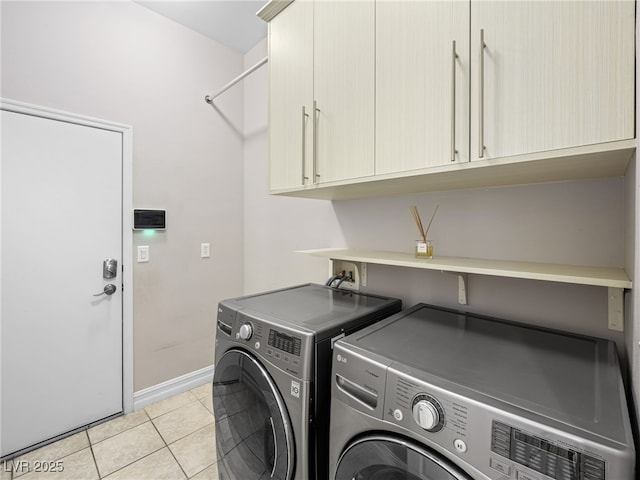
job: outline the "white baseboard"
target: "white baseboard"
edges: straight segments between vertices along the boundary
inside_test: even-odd
[[[206,383],[211,382],[213,378],[214,366],[212,365],[186,374],[133,393],[133,410],[139,410],[147,406],[175,395],[190,390]]]

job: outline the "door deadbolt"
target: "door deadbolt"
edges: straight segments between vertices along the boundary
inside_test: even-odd
[[[108,258],[103,261],[103,279],[114,279],[117,275],[117,260],[112,258]]]

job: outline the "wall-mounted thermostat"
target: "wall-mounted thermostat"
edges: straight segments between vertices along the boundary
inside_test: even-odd
[[[134,209],[133,230],[147,230],[151,229],[156,230],[162,230],[166,229],[166,210],[136,209]]]

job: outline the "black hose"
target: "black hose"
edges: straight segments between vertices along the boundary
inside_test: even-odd
[[[331,286],[335,280],[336,280],[343,277],[342,276],[338,274],[336,274],[329,278],[329,279],[325,284],[325,286]]]
[[[336,288],[340,288],[340,285],[346,280],[348,280],[348,278],[345,274],[345,276],[342,276],[336,286]]]

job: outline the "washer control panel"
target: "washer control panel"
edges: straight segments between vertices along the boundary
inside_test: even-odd
[[[384,421],[402,430],[404,434],[434,449],[447,457],[472,466],[486,478],[502,478],[510,480],[602,480],[630,478],[596,445],[585,442],[579,445],[568,436],[551,434],[545,425],[488,404],[487,400],[464,395],[462,387],[456,392],[444,381],[411,371],[411,367],[399,367],[393,366],[388,369],[384,398]]]
[[[387,408],[386,415],[394,418],[397,422],[401,421],[415,432],[423,434],[450,433],[458,438],[467,436],[468,408],[464,402],[455,400],[446,395],[425,389],[425,385],[412,379],[399,376],[389,376],[387,382],[386,396],[387,400],[386,404]],[[407,418],[411,419],[411,423],[407,423]]]
[[[456,396],[419,379],[405,371],[396,370],[395,367],[389,367],[385,389],[384,420],[409,431],[408,435],[416,438],[430,446],[439,446],[457,457],[462,457],[468,460],[469,451],[473,442],[474,434],[469,427],[470,417],[473,410],[463,397]],[[475,448],[473,453],[477,454],[479,450]]]
[[[290,331],[280,326],[276,326],[248,315],[243,312],[219,306],[217,323],[218,331],[217,341],[221,338],[225,338],[237,344],[250,351],[255,352],[279,368],[302,379],[306,379],[310,374],[310,361],[305,360],[305,352],[312,349],[313,339]]]
[[[299,357],[301,349],[301,338],[287,334],[287,333],[271,328],[269,330],[268,345],[275,349],[294,356]]]
[[[568,447],[558,442],[553,442],[542,437],[494,420],[492,424],[491,441],[491,448],[492,452],[546,476],[558,480],[605,480],[605,460]],[[499,465],[499,460],[494,460],[494,465]]]

